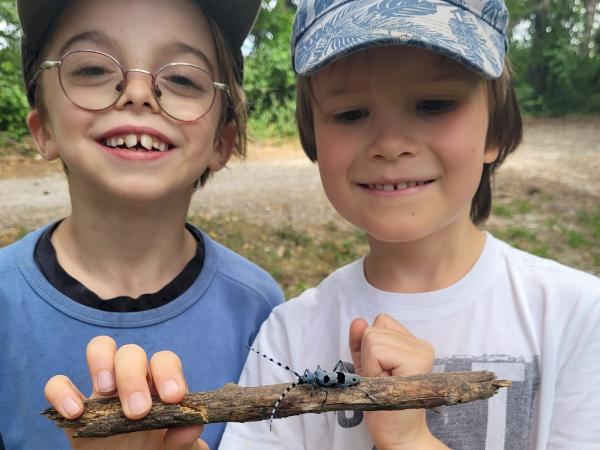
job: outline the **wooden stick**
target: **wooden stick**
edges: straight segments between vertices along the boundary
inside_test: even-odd
[[[497,380],[494,372],[478,371],[396,377],[363,378],[359,386],[347,388],[321,388],[305,385],[298,386],[289,391],[276,412],[277,418],[309,413],[346,410],[359,410],[364,411],[433,408],[445,405],[455,405],[491,397],[501,388],[511,386],[511,381]],[[152,410],[145,418],[133,421],[124,416],[118,398],[97,399],[85,401],[85,410],[82,416],[75,420],[65,419],[52,407],[41,413],[63,428],[75,428],[75,437],[106,437],[124,433],[190,425],[220,422],[245,422],[269,419],[274,403],[291,383],[258,387],[241,387],[235,384],[229,384],[215,391],[189,393],[180,404],[166,404],[154,396]],[[327,399],[324,405],[325,395],[327,391]]]

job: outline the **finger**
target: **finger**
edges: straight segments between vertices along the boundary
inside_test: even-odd
[[[78,417],[83,413],[84,409],[83,402],[84,396],[68,377],[62,375],[58,375],[51,378],[45,385],[44,394],[49,403],[65,418],[73,419]]]
[[[150,362],[150,371],[157,391],[161,399],[168,403],[177,403],[182,401],[187,390],[187,386],[183,374],[182,364],[180,359],[175,353],[168,351],[163,351],[154,354]]]
[[[391,346],[379,346],[371,346],[363,358],[364,364],[363,368],[365,376],[390,376],[408,375],[428,373],[432,370],[435,357],[431,346],[420,346],[416,348],[399,350]]]
[[[378,314],[373,322],[372,326],[376,328],[383,328],[396,331],[407,335],[412,335],[412,333],[399,322],[387,314],[382,313]]]
[[[91,379],[93,384],[93,389],[92,398],[114,394],[116,390],[116,383],[114,373],[114,360],[117,349],[114,339],[108,336],[97,336],[90,340],[87,346],[86,353],[86,357]]]
[[[134,420],[144,417],[150,410],[152,405],[148,378],[148,364],[145,351],[137,345],[130,344],[122,347],[116,352],[114,362],[116,383],[118,392],[125,415],[129,418]]]
[[[362,350],[363,372],[366,376],[376,376],[405,375],[430,372],[433,366],[435,358],[435,352],[433,346],[427,341],[419,339],[410,334],[386,328],[369,327],[363,333]]]
[[[387,328],[377,328],[372,326],[367,328],[363,331],[362,342],[362,351],[365,352],[365,347],[377,345],[386,345],[391,346],[399,350],[403,349],[410,350],[421,345],[423,341],[411,334]]]
[[[203,429],[202,425],[198,426],[193,426],[167,430],[164,440],[165,450],[209,450],[208,445],[203,441],[199,439],[199,437]]]
[[[361,355],[362,341],[364,332],[368,327],[367,321],[361,318],[358,318],[353,320],[350,326],[349,333],[349,345],[353,363],[357,374],[361,374],[363,367],[361,359]]]

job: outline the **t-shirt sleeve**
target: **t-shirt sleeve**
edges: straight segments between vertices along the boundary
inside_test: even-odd
[[[567,318],[566,331],[561,340],[562,344],[559,349],[559,361],[555,400],[552,409],[552,416],[547,449],[552,450],[566,449],[573,450],[598,450],[600,445],[600,291],[581,299],[579,308],[574,309],[572,315]]]
[[[272,425],[272,431],[269,430],[269,420],[243,423],[228,423],[219,447],[220,450],[241,450],[245,449],[268,450],[279,450],[283,448],[291,450],[304,449],[305,445],[303,438],[303,425],[300,417],[289,417],[282,419],[274,419]],[[251,351],[248,356],[239,381],[239,386],[259,386],[297,381],[297,377],[255,353]],[[283,363],[288,363],[286,356],[290,353],[288,339],[283,322],[276,313],[272,313],[268,319],[264,322],[253,344],[253,348]]]

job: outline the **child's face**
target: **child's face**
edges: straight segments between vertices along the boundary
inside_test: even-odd
[[[315,136],[319,169],[326,194],[339,213],[374,239],[386,242],[406,242],[418,240],[453,226],[470,226],[469,214],[471,202],[480,180],[484,162],[491,162],[497,157],[497,150],[484,148],[488,123],[488,106],[485,81],[456,63],[430,52],[410,47],[391,46],[371,49],[344,58],[320,71],[311,79],[316,101],[313,105]]]
[[[194,123],[183,123],[169,117],[160,109],[152,92],[151,75],[130,71],[124,93],[115,105],[104,111],[86,111],[74,105],[61,90],[57,68],[42,71],[39,79],[46,115],[33,110],[27,120],[42,152],[47,159],[61,158],[67,167],[72,192],[88,191],[99,192],[107,199],[127,198],[139,201],[154,201],[178,196],[184,198],[193,191],[194,183],[206,169],[218,170],[226,163],[231,153],[235,133],[231,126],[218,127],[222,104],[219,90],[211,110],[203,117]],[[125,70],[139,68],[153,73],[160,68],[173,62],[194,64],[208,70],[215,80],[219,82],[214,44],[207,22],[199,9],[189,0],[99,0],[74,1],[55,28],[46,59],[60,59],[65,53],[75,50],[95,50],[109,54],[119,61]],[[139,150],[115,149],[105,140],[124,138],[128,135],[137,135]],[[142,138],[160,148],[168,144],[168,151],[141,151]]]

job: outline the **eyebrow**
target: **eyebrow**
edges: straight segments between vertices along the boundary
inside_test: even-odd
[[[113,46],[114,42],[109,36],[102,32],[97,30],[91,30],[76,35],[72,37],[61,47],[59,51],[59,55],[63,56],[69,48],[78,43],[84,41],[89,41],[96,44]]]
[[[203,61],[207,66],[211,74],[215,74],[215,68],[210,59],[205,53],[198,49],[180,41],[171,41],[173,42],[168,42],[163,45],[162,50],[166,53],[174,53],[180,55],[187,54],[191,54],[197,57]]]

